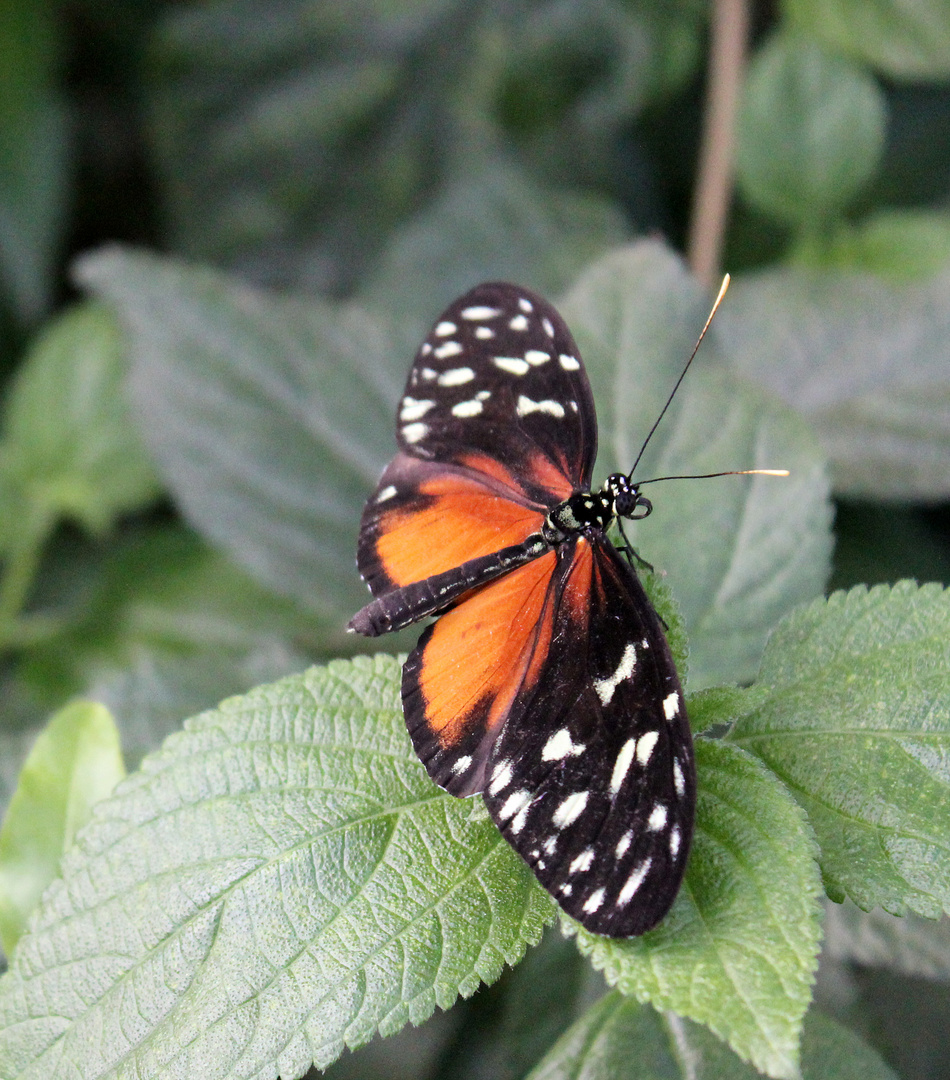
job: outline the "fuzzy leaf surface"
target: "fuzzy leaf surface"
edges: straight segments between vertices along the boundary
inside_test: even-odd
[[[63,879],[52,886],[0,985],[0,1075],[39,1078],[169,1077],[302,1076],[312,1063],[324,1068],[344,1050],[421,1020],[495,978],[537,941],[553,915],[553,904],[486,816],[480,802],[456,800],[433,785],[412,752],[398,702],[399,667],[391,657],[332,663],[263,688],[194,719],[101,804],[63,865]]]
[[[759,757],[783,781],[808,814],[821,849],[821,865],[827,894],[836,901],[848,896],[865,911],[877,905],[898,916],[910,910],[934,918],[950,910],[950,596],[941,586],[903,581],[892,587],[856,588],[798,610],[774,631],[767,647],[758,682],[770,694],[736,722],[728,739]]]

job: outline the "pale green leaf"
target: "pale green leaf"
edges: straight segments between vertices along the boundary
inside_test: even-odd
[[[158,495],[157,481],[130,415],[125,388],[127,365],[119,329],[113,316],[102,305],[86,304],[61,315],[44,330],[21,366],[6,398],[3,441],[0,447],[8,472],[28,503],[40,507],[47,515],[70,517],[94,532],[107,528],[118,515],[142,507]]]
[[[389,657],[335,663],[263,688],[192,720],[97,810],[44,902],[0,986],[0,1059],[9,1073],[48,1079],[135,1076],[302,1076],[312,1062],[323,1068],[343,1051],[448,1007],[519,960],[553,916],[553,904],[488,818],[481,801],[456,800],[433,785],[411,749],[400,708],[398,664]]]
[[[945,80],[950,74],[950,9],[944,0],[787,0],[783,0],[783,7],[790,20],[827,44],[830,49],[871,65],[889,77],[906,81]]]
[[[819,268],[872,273],[888,281],[898,283],[931,277],[950,266],[950,214],[945,212],[916,210],[883,210],[855,224],[841,222],[829,237],[820,238],[812,251],[798,251],[798,261]]]
[[[794,227],[798,232],[820,231],[866,186],[878,165],[884,143],[886,112],[884,96],[868,73],[843,58],[825,52],[809,37],[784,31],[774,35],[754,54],[748,74],[737,126],[736,178],[740,190],[755,208]]]
[[[0,941],[9,958],[44,890],[56,876],[62,854],[72,846],[77,831],[88,821],[93,806],[108,795],[125,773],[117,728],[108,710],[101,705],[81,701],[65,707],[53,717],[37,739],[26,760],[0,830]]]
[[[698,786],[696,830],[684,885],[668,916],[658,928],[634,940],[609,940],[578,930],[579,947],[622,993],[706,1025],[745,1060],[773,1077],[792,1079],[797,1075],[799,1038],[804,1015],[809,1005],[820,937],[820,885],[813,838],[803,813],[779,781],[751,756],[720,742],[696,739]]]
[[[821,866],[828,895],[838,901],[847,895],[865,910],[877,905],[897,915],[911,910],[933,918],[950,909],[950,597],[942,587],[904,581],[893,587],[856,588],[800,609],[781,624],[769,640],[758,681],[770,694],[736,723],[728,738],[760,758],[779,776],[807,812],[821,848]]]

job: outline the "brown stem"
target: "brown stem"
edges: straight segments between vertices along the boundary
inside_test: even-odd
[[[688,259],[693,272],[707,288],[713,288],[720,274],[719,266],[732,188],[736,112],[744,71],[750,17],[749,0],[714,0],[712,16],[708,89],[696,190],[688,243]]]

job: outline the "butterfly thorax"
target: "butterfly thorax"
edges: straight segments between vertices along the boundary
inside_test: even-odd
[[[552,509],[546,517],[541,533],[548,543],[557,544],[572,536],[590,529],[606,530],[616,517],[635,519],[646,517],[652,510],[651,502],[640,494],[637,486],[624,474],[616,473],[609,475],[599,492],[579,491]]]

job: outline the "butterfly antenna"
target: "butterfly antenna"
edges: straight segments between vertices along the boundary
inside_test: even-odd
[[[692,363],[707,332],[713,318],[727,291],[730,281],[730,277],[727,273],[723,279],[719,292],[690,356],[678,378],[668,398],[645,439],[628,475],[628,480],[631,480],[651,438],[662,420]],[[728,475],[726,474],[712,474],[716,475]]]
[[[643,486],[660,481],[690,479],[702,479],[736,475],[759,475],[785,477],[790,475],[789,470],[781,469],[752,469],[748,470],[733,470],[702,474],[676,475],[657,477],[638,482],[636,486],[638,489]]]

